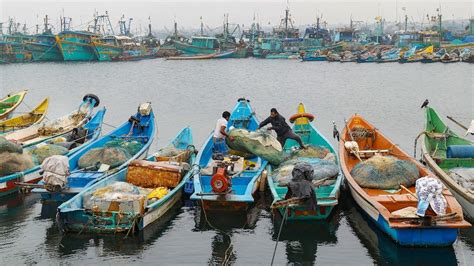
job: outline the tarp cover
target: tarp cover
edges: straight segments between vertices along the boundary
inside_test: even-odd
[[[43,175],[43,179],[46,184],[58,186],[62,188],[66,185],[67,181],[67,177],[69,173],[69,166],[68,157],[60,155],[53,155],[53,156],[46,158],[41,165],[42,170],[44,171]]]

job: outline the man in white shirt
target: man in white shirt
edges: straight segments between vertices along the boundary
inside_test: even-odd
[[[216,153],[220,153],[224,155],[228,155],[228,148],[225,142],[225,139],[228,135],[226,131],[227,125],[230,118],[230,114],[227,110],[222,114],[222,118],[219,118],[216,123],[215,129],[213,135],[213,152]],[[233,140],[231,136],[230,138],[231,142]]]

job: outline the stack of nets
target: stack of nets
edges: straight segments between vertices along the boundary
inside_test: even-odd
[[[339,172],[339,168],[335,162],[331,159],[324,159],[304,157],[299,158],[291,159],[284,162],[274,171],[272,175],[274,182],[277,182],[279,186],[286,186],[292,179],[292,172],[294,167],[299,163],[305,162],[309,164],[313,169],[313,175],[311,179],[314,181],[331,178],[337,176]]]
[[[32,160],[31,156],[23,152],[22,146],[7,140],[3,137],[0,137],[0,176],[4,176],[12,174],[18,172],[24,171],[35,166]]]
[[[466,189],[469,193],[474,194],[474,168],[470,168],[459,167],[450,169],[448,173],[451,178],[455,181],[462,187]]]
[[[351,174],[357,183],[363,188],[382,189],[399,189],[401,184],[407,187],[413,186],[418,178],[420,177],[418,169],[414,162],[401,160],[391,156],[384,156],[376,155],[365,161],[359,163],[351,170]]]
[[[35,164],[40,164],[47,158],[54,155],[65,155],[70,151],[66,148],[62,146],[55,144],[40,144],[35,147],[29,151]]]
[[[227,145],[233,150],[247,154],[253,154],[267,160],[270,163],[274,165],[278,165],[284,160],[284,155],[282,147],[275,137],[265,130],[250,131],[243,129],[234,129],[229,132],[229,136],[235,138],[231,142],[227,137]]]
[[[314,158],[324,159],[331,152],[325,147],[321,146],[307,145],[306,149],[299,149],[291,151],[291,155],[286,159],[289,160],[301,157]]]
[[[140,141],[134,140],[116,139],[105,143],[104,147],[96,148],[90,150],[86,153],[79,159],[78,164],[79,168],[88,170],[95,171],[99,169],[101,164],[105,164],[110,166],[110,168],[114,168],[119,166],[123,164],[129,160],[137,153],[142,149],[144,145]]]

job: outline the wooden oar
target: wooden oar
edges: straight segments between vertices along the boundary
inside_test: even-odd
[[[418,198],[416,194],[411,191],[403,185],[400,185],[401,188],[406,191],[411,195],[414,196],[418,201]]]

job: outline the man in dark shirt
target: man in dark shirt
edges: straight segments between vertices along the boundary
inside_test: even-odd
[[[267,129],[270,130],[274,130],[277,135],[277,139],[283,147],[287,139],[292,139],[298,142],[301,148],[306,148],[302,142],[301,138],[292,131],[290,127],[286,122],[284,117],[280,115],[276,109],[272,107],[270,114],[270,116],[259,124],[259,129],[270,123],[272,126]]]

